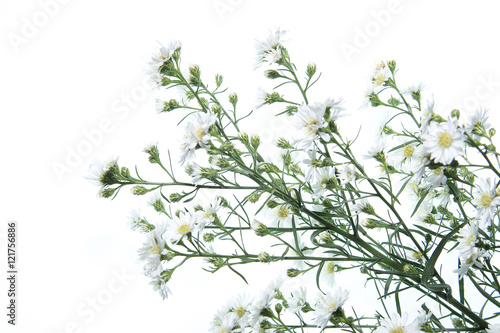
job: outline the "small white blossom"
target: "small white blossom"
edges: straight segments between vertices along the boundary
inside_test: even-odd
[[[333,313],[343,306],[348,297],[349,293],[348,291],[343,291],[339,288],[332,294],[328,291],[326,295],[320,295],[316,304],[314,314],[313,323],[322,329],[327,325]]]
[[[318,200],[323,196],[325,191],[327,188],[328,182],[335,178],[335,168],[331,167],[324,167],[326,168],[322,168],[318,169],[318,176],[317,176],[315,181],[310,183],[313,191],[313,199],[317,201]]]
[[[447,165],[451,163],[455,159],[463,154],[465,149],[465,136],[462,129],[457,127],[457,122],[455,118],[449,118],[446,123],[431,122],[427,128],[424,134],[422,134],[423,145],[426,151],[435,162]]]
[[[472,256],[475,246],[478,241],[478,235],[479,227],[477,221],[472,221],[461,229],[459,234],[460,240],[459,246],[456,248],[459,252],[461,257],[468,258]]]
[[[256,42],[257,56],[257,63],[256,67],[259,67],[263,62],[276,63],[281,59],[282,55],[282,44],[285,40],[287,32],[286,30],[282,30],[279,28],[272,32],[271,32],[265,40]]]
[[[199,147],[204,148],[208,148],[208,144],[212,137],[209,133],[209,128],[216,122],[216,116],[211,113],[205,113],[199,112],[190,117],[185,128],[185,133],[183,138],[181,141],[181,158],[180,163],[184,164],[186,160],[193,159],[195,154],[195,150]]]
[[[160,276],[155,276],[151,282],[149,283],[154,286],[153,287],[154,291],[158,291],[162,297],[163,299],[167,298],[170,293],[171,295],[171,292],[166,283],[164,279]]]
[[[390,319],[381,319],[381,325],[373,333],[419,333],[420,329],[415,321],[408,323],[408,316],[405,312],[401,317],[398,313],[393,313]]]
[[[466,124],[466,128],[467,132],[474,134],[476,134],[473,132],[475,127],[481,127],[485,129],[486,131],[490,129],[491,125],[488,121],[489,114],[489,110],[484,108],[479,108],[469,115],[468,120],[468,124]]]
[[[302,105],[298,107],[298,111],[294,114],[295,120],[295,126],[299,131],[295,143],[299,149],[306,149],[310,147],[317,135],[319,135],[324,141],[329,141],[329,135],[320,131],[329,125],[325,120],[324,115],[327,107],[321,103],[314,103],[312,104]]]
[[[350,183],[355,180],[356,170],[355,166],[350,164],[346,164],[340,169],[340,173],[339,176],[343,185],[345,186],[346,184]]]
[[[166,47],[159,42],[160,46],[157,51],[153,56],[149,64],[152,71],[158,71],[161,66],[171,58],[175,51],[181,48],[181,42],[177,40],[170,40]]]
[[[492,221],[495,212],[497,208],[500,203],[500,197],[497,196],[495,183],[491,178],[484,179],[480,178],[475,180],[474,184],[475,188],[473,194],[473,198],[472,202],[475,206],[476,204],[477,212],[476,218],[478,218],[482,225],[488,224]]]
[[[190,214],[186,212],[180,212],[178,217],[176,216],[171,220],[169,222],[166,229],[165,238],[170,240],[174,244],[178,242],[192,232],[196,225],[197,221],[197,214]]]
[[[291,293],[291,296],[287,298],[287,302],[289,307],[288,311],[295,313],[299,312],[305,305],[306,301],[306,289],[303,287],[299,287],[301,288]]]
[[[159,275],[163,269],[161,262],[161,255],[167,254],[168,252],[165,248],[165,241],[162,235],[165,233],[166,227],[165,223],[162,223],[155,226],[155,229],[146,234],[146,240],[144,243],[142,248],[138,250],[140,259],[147,262],[144,267],[144,271],[146,276],[155,277]]]

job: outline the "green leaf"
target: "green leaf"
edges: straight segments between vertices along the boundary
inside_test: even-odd
[[[450,239],[468,222],[464,222],[459,226],[446,235],[440,242],[432,254],[429,260],[426,264],[424,271],[422,275],[422,283],[425,284],[429,281],[431,274],[433,273],[435,264],[446,244]],[[430,290],[429,286],[425,285]]]

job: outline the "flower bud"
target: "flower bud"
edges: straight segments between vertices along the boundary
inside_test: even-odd
[[[241,142],[246,145],[250,144],[249,143],[249,138],[247,134],[242,132],[240,132],[239,134],[238,132],[238,137]]]
[[[283,138],[279,138],[276,144],[277,146],[278,147],[284,149],[293,149],[293,147],[287,140]]]
[[[451,116],[457,119],[461,118],[460,117],[460,111],[458,109],[454,109],[453,111],[452,109]]]
[[[160,162],[159,153],[158,149],[156,145],[150,145],[144,149],[144,152],[148,154],[149,155],[149,159],[148,157],[150,163],[156,163]]]
[[[105,188],[100,191],[99,195],[104,198],[108,198],[112,196],[115,192],[118,189],[116,188]]]
[[[263,263],[267,263],[271,262],[271,257],[268,253],[264,252],[262,252],[258,254],[258,260]]]
[[[281,76],[278,71],[274,70],[266,70],[264,74],[267,78],[272,79],[276,79],[281,77]]]
[[[269,229],[265,225],[260,222],[256,221],[254,221],[251,226],[257,236],[262,237],[270,234]]]
[[[490,128],[492,129],[489,129],[489,136],[492,137],[496,134],[496,130],[494,128]]]
[[[287,276],[291,278],[292,278],[296,277],[302,273],[300,270],[293,268],[291,268],[287,270]]]
[[[232,105],[235,106],[237,104],[238,100],[237,94],[235,93],[231,93],[229,96],[229,100]]]
[[[255,192],[253,192],[253,193],[249,195],[248,200],[248,201],[252,203],[256,203],[259,199],[261,195],[261,193]]]
[[[177,193],[174,193],[170,194],[169,198],[171,202],[176,203],[174,202],[179,202],[183,197],[183,196]]]
[[[219,74],[216,74],[215,79],[216,85],[217,87],[221,86],[221,85],[223,81],[223,76]]]
[[[278,315],[280,314],[283,309],[283,307],[281,303],[277,303],[275,306],[275,310]]]
[[[309,78],[310,78],[316,73],[317,69],[317,67],[315,63],[309,63],[307,67],[306,73]]]
[[[208,243],[213,242],[215,238],[215,235],[211,233],[205,233],[203,236],[203,240]]]
[[[254,149],[257,149],[259,147],[260,143],[260,137],[256,135],[253,135],[251,138],[251,144]]]
[[[150,191],[143,186],[137,185],[139,186],[134,186],[131,190],[131,191],[133,195],[143,195],[149,192]]]

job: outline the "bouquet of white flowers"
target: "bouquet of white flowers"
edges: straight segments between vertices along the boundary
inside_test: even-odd
[[[240,267],[262,263],[288,263],[287,274],[257,295],[238,295],[216,314],[211,326],[212,332],[293,332],[318,331],[340,328],[351,331],[375,330],[380,333],[455,331],[477,331],[500,332],[500,290],[496,240],[499,229],[498,206],[500,202],[500,159],[492,138],[496,132],[488,122],[488,110],[480,109],[470,115],[462,115],[458,109],[438,114],[432,98],[424,98],[421,86],[399,89],[396,79],[396,61],[382,61],[375,68],[366,97],[366,106],[390,111],[383,119],[372,147],[360,157],[354,148],[356,142],[341,133],[341,118],[348,115],[339,99],[311,101],[307,94],[320,77],[315,64],[309,64],[301,75],[284,44],[285,31],[277,29],[264,41],[257,43],[257,66],[268,66],[264,76],[277,83],[272,92],[262,92],[257,109],[241,112],[236,93],[226,93],[221,75],[215,75],[214,82],[206,83],[197,65],[190,66],[188,74],[181,69],[181,42],[175,41],[160,47],[150,63],[149,80],[159,89],[181,88],[182,98],[156,102],[159,113],[181,112],[184,134],[180,141],[180,162],[188,176],[178,176],[169,151],[160,151],[157,144],[145,148],[150,162],[162,169],[164,180],[148,181],[140,171],[120,166],[116,160],[94,168],[94,179],[101,185],[100,196],[113,199],[123,187],[131,187],[133,195],[153,194],[150,205],[164,217],[161,223],[153,223],[136,211],[131,218],[131,228],[144,233],[145,241],[138,254],[144,262],[144,273],[164,299],[170,294],[168,282],[185,262],[193,258],[203,258],[208,272],[228,269],[246,281]],[[278,107],[277,117],[286,117],[296,125],[291,136],[278,139],[273,148],[279,159],[263,156],[260,136],[247,134],[243,128],[254,111],[260,111],[272,103]],[[361,274],[377,294],[380,306],[369,313],[358,313],[349,302],[349,284],[336,287],[333,277],[348,272]],[[301,278],[312,282],[287,291],[287,283]],[[284,85],[293,86],[298,94],[287,96],[281,93]],[[419,311],[404,310],[410,304],[418,304]]]

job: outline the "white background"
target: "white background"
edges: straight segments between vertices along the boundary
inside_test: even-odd
[[[141,272],[136,253],[143,236],[131,231],[126,224],[130,209],[144,205],[144,200],[125,193],[113,201],[97,198],[97,187],[83,179],[92,160],[120,156],[120,162],[130,166],[138,164],[150,169],[142,150],[146,144],[159,140],[163,146],[177,150],[173,129],[178,116],[156,114],[153,101],[163,93],[144,91],[143,70],[158,41],[166,42],[171,38],[182,40],[183,65],[198,63],[209,78],[216,73],[223,73],[231,91],[239,92],[243,109],[249,110],[255,105],[254,96],[259,85],[268,86],[260,70],[254,72],[254,40],[265,37],[269,28],[279,26],[290,31],[289,49],[296,64],[303,69],[309,61],[315,61],[324,75],[316,90],[318,98],[343,97],[348,110],[360,119],[359,111],[368,78],[376,62],[385,59],[397,59],[402,81],[408,84],[424,82],[439,101],[438,108],[444,113],[456,107],[469,108],[476,102],[498,113],[500,78],[498,36],[500,25],[495,1],[399,1],[260,1],[238,0],[158,1],[22,1],[2,0],[0,4],[1,42],[1,170],[0,258],[4,258],[6,222],[18,221],[19,268],[18,287],[18,325],[7,332],[135,332],[153,330],[168,332],[205,332],[213,315],[231,294],[239,292],[244,286],[236,277],[225,273],[210,275],[198,269],[182,269],[169,284],[175,295],[164,301],[151,289]],[[6,279],[0,278],[0,332],[6,327]],[[98,130],[104,121],[112,124],[102,138],[83,148],[87,139],[84,133]],[[93,311],[88,302],[95,297],[106,301]],[[85,156],[71,160],[69,152],[81,147]],[[348,44],[357,52],[348,56],[341,49]],[[54,171],[56,165],[67,165],[63,173]],[[233,288],[227,288],[226,277],[231,278]],[[354,290],[361,286],[342,286]],[[5,258],[0,266],[5,273]],[[356,298],[349,303],[356,308]]]

